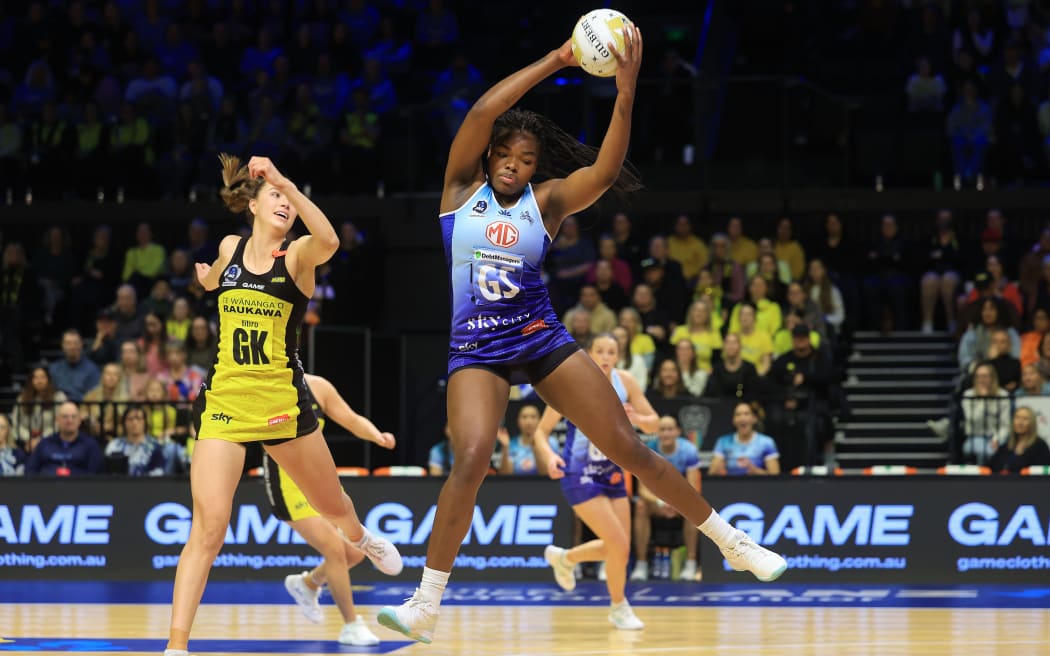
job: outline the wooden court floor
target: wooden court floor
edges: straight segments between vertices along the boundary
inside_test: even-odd
[[[242,646],[227,652],[190,648],[193,654],[249,653],[256,654],[311,653],[309,644],[324,646],[312,653],[385,653],[434,656],[483,655],[545,656],[560,655],[670,655],[915,656],[1025,656],[1050,655],[1050,610],[1030,608],[996,609],[964,608],[684,607],[639,606],[635,610],[647,625],[642,632],[615,631],[607,623],[603,606],[444,606],[434,645],[406,644],[403,638],[375,624],[376,605],[359,608],[384,644],[377,648],[340,648],[334,643],[340,627],[334,606],[326,609],[326,624],[309,624],[292,605],[208,604],[201,607],[194,631],[194,641],[219,641],[310,641],[297,646],[279,642],[248,653]],[[94,640],[155,640],[159,650],[167,631],[169,608],[162,604],[0,603],[0,651],[31,651],[42,654],[88,651],[83,644],[30,645],[25,638],[44,638]],[[153,644],[133,646],[111,650],[89,649],[95,653],[158,654]]]

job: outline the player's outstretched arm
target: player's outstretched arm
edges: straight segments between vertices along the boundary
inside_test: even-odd
[[[396,444],[396,438],[390,433],[380,431],[371,420],[355,412],[327,379],[316,375],[306,374],[307,383],[318,404],[323,412],[334,421],[361,439],[373,442],[385,448],[392,449]]]

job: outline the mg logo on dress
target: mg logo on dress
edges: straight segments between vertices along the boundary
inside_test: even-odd
[[[501,221],[487,225],[485,233],[487,239],[494,245],[503,248],[508,248],[513,246],[518,242],[519,236],[519,230],[509,222]]]

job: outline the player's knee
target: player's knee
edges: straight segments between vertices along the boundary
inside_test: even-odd
[[[321,516],[330,521],[340,519],[347,511],[347,506],[345,493],[331,495],[323,495],[320,499],[310,499],[311,505]]]
[[[222,548],[224,543],[227,530],[227,524],[217,520],[213,521],[202,519],[191,533],[191,539],[195,541],[199,547],[206,551],[217,554]]]
[[[629,559],[630,539],[625,535],[619,535],[605,540],[606,546],[606,557],[607,561],[616,562],[625,562]]]
[[[480,481],[487,473],[491,464],[491,448],[484,448],[479,444],[471,444],[456,450],[452,471],[453,475],[467,477],[468,479]]]

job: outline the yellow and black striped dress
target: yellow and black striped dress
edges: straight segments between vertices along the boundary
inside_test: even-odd
[[[301,490],[284,470],[264,451],[262,462],[264,481],[266,491],[273,515],[284,521],[295,521],[321,515],[309,504]],[[323,430],[325,422],[325,416],[316,401],[311,398],[311,406],[318,419],[319,427]]]
[[[259,275],[248,271],[242,263],[246,241],[243,237],[222,274],[218,296],[218,344],[216,360],[194,404],[194,419],[198,439],[220,439],[235,442],[261,441],[270,444],[308,434],[317,429],[318,421],[311,407],[312,398],[307,387],[298,353],[299,331],[309,300],[296,285],[285,266],[286,240],[275,253],[272,269]]]

